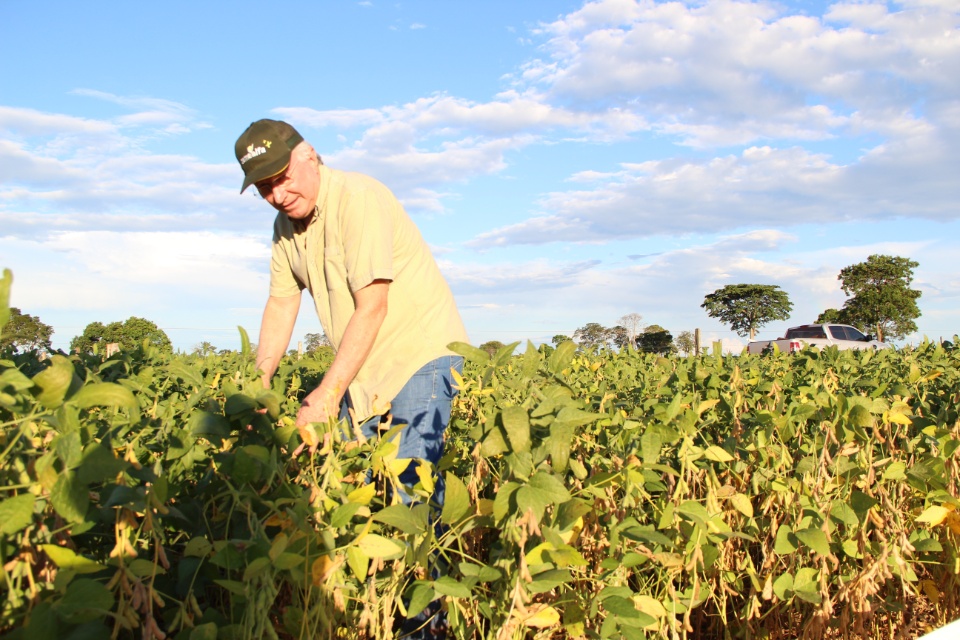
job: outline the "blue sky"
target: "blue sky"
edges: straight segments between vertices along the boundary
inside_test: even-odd
[[[928,0],[898,3],[557,1],[411,2],[94,2],[5,2],[0,36],[0,266],[14,271],[12,304],[54,326],[53,346],[65,349],[89,322],[144,317],[158,323],[181,351],[205,341],[225,349],[239,346],[238,324],[256,337],[267,292],[272,209],[249,193],[240,196],[241,173],[233,155],[234,140],[251,121],[264,117],[287,119],[314,145],[329,166],[372,174],[393,189],[418,224],[454,291],[472,341],[548,340],[594,321],[610,327],[630,312],[677,333],[696,328],[734,350],[746,343],[699,308],[705,294],[730,283],[777,284],[795,303],[791,320],[764,326],[759,337],[771,338],[844,302],[838,271],[877,252],[913,258],[922,314],[912,342],[960,333],[960,281],[955,268],[960,240],[960,0]],[[293,343],[320,328],[309,304],[303,304]]]

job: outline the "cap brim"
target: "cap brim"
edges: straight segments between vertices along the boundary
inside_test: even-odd
[[[257,170],[248,175],[246,175],[241,188],[241,194],[252,184],[277,176],[285,171],[289,167],[290,161],[289,156],[286,161],[278,169],[273,170],[277,163],[261,167]]]

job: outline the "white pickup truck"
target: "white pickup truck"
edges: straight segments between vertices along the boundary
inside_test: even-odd
[[[775,343],[780,351],[789,352],[799,351],[805,347],[813,347],[824,348],[830,346],[835,346],[840,350],[853,349],[865,349],[869,348],[880,349],[890,348],[890,345],[873,339],[852,326],[836,324],[809,324],[788,329],[784,337],[773,341],[763,340],[750,342],[747,347],[747,351],[752,354],[759,354],[772,349]]]

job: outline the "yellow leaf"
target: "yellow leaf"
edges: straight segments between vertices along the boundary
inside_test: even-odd
[[[748,517],[753,517],[754,513],[753,507],[749,497],[741,493],[737,493],[730,498],[731,503],[739,512]]]
[[[560,621],[560,614],[556,609],[548,605],[539,604],[533,606],[528,609],[528,614],[522,621],[525,626],[533,628],[545,628],[557,625]]]
[[[919,515],[916,521],[928,523],[932,526],[936,526],[942,523],[947,516],[950,510],[942,506],[936,505],[928,508]]]
[[[415,467],[418,476],[425,490],[431,493],[434,491],[434,481],[432,465],[422,462]]]
[[[494,506],[494,501],[489,499],[479,499],[477,506],[479,515],[492,515]]]
[[[544,562],[543,557],[543,551],[555,551],[556,547],[552,544],[548,542],[544,542],[535,547],[528,553],[526,555],[526,560],[528,564],[541,564]]]
[[[369,505],[376,492],[375,484],[371,483],[362,486],[349,493],[347,497],[349,502],[362,504],[363,505]]]
[[[939,604],[940,596],[941,595],[936,583],[931,580],[927,579],[921,581],[921,586],[925,594],[932,602],[935,605]]]
[[[314,586],[322,586],[333,573],[333,572],[343,564],[344,558],[338,555],[334,560],[328,555],[323,555],[316,559],[311,566],[311,575]]]
[[[912,422],[908,416],[901,412],[897,411],[890,411],[887,415],[887,421],[894,423],[908,426],[912,424]]]
[[[704,453],[704,455],[707,459],[718,462],[728,462],[734,460],[734,458],[727,451],[720,447],[712,444]]]
[[[391,474],[395,476],[398,476],[406,470],[412,459],[408,458],[394,458],[388,462],[388,468]]]
[[[308,424],[298,428],[302,440],[307,446],[311,447],[316,446],[319,442],[318,433],[317,435],[316,429],[313,424]]]
[[[565,544],[571,544],[577,540],[584,524],[583,517],[581,516],[574,521],[568,530],[560,532],[560,536]]]
[[[662,618],[667,615],[667,611],[660,601],[648,595],[639,595],[633,597],[633,601],[636,607],[642,612],[657,618]]]

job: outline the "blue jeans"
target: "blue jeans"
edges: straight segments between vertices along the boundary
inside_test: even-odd
[[[377,437],[381,423],[391,417],[391,427],[400,424],[408,425],[401,431],[398,458],[422,459],[431,462],[436,470],[443,453],[445,432],[450,420],[452,399],[457,395],[457,389],[453,387],[452,369],[462,372],[463,358],[459,356],[443,356],[426,364],[412,376],[393,400],[388,414],[372,418],[361,424],[361,431],[367,439]],[[414,486],[419,480],[416,470],[419,462],[415,459],[399,477],[405,485]],[[443,506],[445,488],[442,476],[437,472],[435,479],[435,489],[432,499],[439,508]],[[340,419],[348,418],[349,394],[341,406]],[[401,491],[401,499],[405,505],[414,501],[405,491]]]

